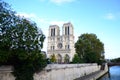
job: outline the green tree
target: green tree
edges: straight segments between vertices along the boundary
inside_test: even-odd
[[[79,54],[75,54],[72,60],[72,63],[82,63],[82,59],[77,55]]]
[[[76,43],[75,44],[75,48],[77,53],[79,57],[83,59],[84,62],[89,62],[87,63],[95,62],[100,63],[97,61],[104,60],[104,44],[99,40],[95,34],[91,34],[85,33],[87,34],[83,34],[80,36],[79,37]],[[97,59],[99,60],[96,60]]]
[[[54,54],[52,56],[51,54],[50,61],[54,63],[56,62],[56,58]]]
[[[114,58],[116,59],[112,59],[111,62],[118,63],[120,63],[120,58]]]
[[[89,53],[86,53],[84,57],[84,61],[87,63],[99,63],[99,62],[100,58],[99,60],[100,57],[101,56],[96,53],[92,52],[87,52]]]
[[[10,38],[11,36],[10,33],[11,35],[10,29],[12,25],[13,27],[14,23],[15,15],[14,14],[16,13],[10,10],[10,6],[6,3],[0,0],[0,62],[4,62],[2,63],[7,62],[8,58],[11,54],[10,51],[10,47],[11,43],[10,40],[11,42]]]
[[[41,71],[46,65],[46,60],[41,53],[41,50],[43,46],[43,44],[45,37],[41,30],[38,29],[37,25],[33,22],[27,19],[20,17],[16,16],[16,14],[15,12],[11,10],[10,6],[6,3],[4,1],[0,0],[0,65],[12,65],[14,67],[14,71],[13,74],[15,75],[16,79],[17,80],[33,80],[33,74],[38,71]]]

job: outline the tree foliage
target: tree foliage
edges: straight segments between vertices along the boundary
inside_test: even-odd
[[[45,37],[42,32],[42,31],[38,29],[37,25],[33,22],[27,19],[18,16],[17,17],[15,12],[11,10],[10,6],[6,3],[5,2],[0,0],[0,65],[12,65],[14,68],[14,72],[12,73],[16,76],[16,80],[33,80],[33,74],[38,71],[42,70],[46,65],[46,60],[41,53],[41,49],[43,46],[43,44]]]
[[[6,62],[8,58],[11,54],[10,52],[10,48],[11,42],[10,44],[11,39],[10,41],[11,34],[10,36],[10,30],[11,26],[15,25],[13,24],[14,22],[15,17],[14,19],[15,16],[14,15],[15,12],[9,10],[9,5],[6,3],[0,0],[0,62]]]
[[[120,56],[119,58],[111,59],[111,62],[118,63],[120,63]]]
[[[72,60],[72,63],[82,63],[82,61],[80,57],[79,58],[78,54],[75,54]]]
[[[104,44],[99,40],[95,34],[91,34],[85,33],[87,34],[83,34],[80,36],[79,37],[76,43],[75,42],[75,46],[76,52],[81,59],[85,62],[90,63],[94,63],[95,62],[99,63],[99,61],[104,59]]]
[[[50,60],[53,64],[54,63],[56,62],[56,58],[54,53],[52,56],[51,54]]]

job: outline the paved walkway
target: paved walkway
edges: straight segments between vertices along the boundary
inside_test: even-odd
[[[76,80],[97,80],[94,78],[102,72],[104,71],[101,70],[99,71],[97,71],[88,75],[75,79]]]

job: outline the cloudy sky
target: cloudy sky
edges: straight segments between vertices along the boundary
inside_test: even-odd
[[[21,15],[27,18],[29,18],[37,23],[38,27],[42,29],[43,33],[46,35],[46,39],[44,43],[44,47],[43,50],[47,51],[47,41],[48,31],[49,25],[53,24],[57,24],[58,25],[62,28],[62,24],[66,22],[70,22],[74,25],[74,29],[75,41],[77,41],[78,37],[79,36],[84,33],[92,33],[96,34],[99,39],[104,43],[105,51],[105,56],[108,60],[109,59],[120,57],[120,0],[3,0],[6,2],[10,4],[13,9],[14,10],[18,13],[17,14]]]

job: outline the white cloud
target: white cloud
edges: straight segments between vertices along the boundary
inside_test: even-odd
[[[21,13],[17,13],[16,15],[27,18],[31,18],[36,17],[36,15],[32,13],[28,14],[29,13],[19,12]]]
[[[105,15],[105,19],[112,20],[114,20],[116,16],[114,14],[110,13],[109,13]]]
[[[49,0],[52,2],[56,4],[58,4],[69,3],[74,1],[76,0]]]
[[[20,12],[16,14],[16,15],[27,18],[31,20],[36,22],[37,24],[41,23],[41,24],[45,23],[43,24],[48,23],[44,18],[40,18],[40,17],[33,13],[30,13]]]
[[[42,18],[41,18],[35,14],[33,13],[27,13],[21,12],[15,15],[17,15],[23,17],[28,18],[36,22],[38,22],[42,24],[44,23],[45,24],[52,25],[56,25],[60,26],[64,24],[63,23],[67,22],[65,21],[54,20],[50,20]]]
[[[30,13],[20,12],[16,14],[16,15],[27,18],[33,21],[35,21],[36,24],[37,22],[37,27],[38,25],[39,29],[40,27],[43,32],[44,35],[45,33],[46,38],[44,42],[44,46],[42,50],[47,51],[47,44],[48,30],[50,25],[57,25],[61,27],[62,27],[62,25],[66,22],[68,21],[55,20],[51,19],[49,19],[41,18],[37,15],[33,13]]]

